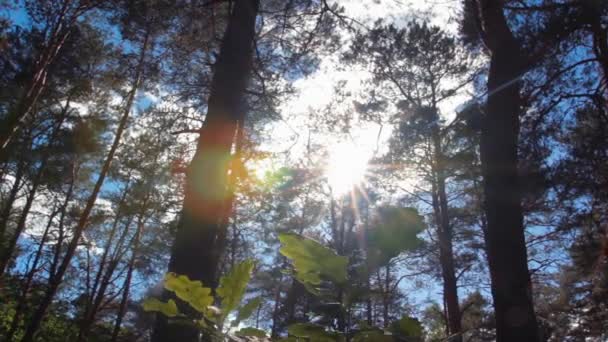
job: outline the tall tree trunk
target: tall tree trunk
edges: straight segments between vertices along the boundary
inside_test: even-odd
[[[390,295],[390,262],[386,265],[385,270],[384,288],[383,293],[383,327],[387,329],[389,325]]]
[[[140,53],[136,74],[115,136],[111,147],[107,155],[92,192],[89,196],[83,211],[74,230],[73,235],[68,246],[64,257],[59,266],[55,275],[49,280],[49,284],[39,306],[33,315],[24,333],[23,342],[33,342],[37,332],[47,310],[51,304],[75,253],[81,237],[87,225],[89,218],[107,174],[108,173],[115,153],[120,143],[121,137],[127,125],[128,119],[132,108],[136,93],[142,79],[146,52],[148,45],[148,34],[146,34]]]
[[[122,296],[114,327],[113,329],[111,341],[116,342],[118,338],[123,319],[126,313],[132,279],[136,260],[138,256],[141,237],[145,222],[145,219],[142,213],[138,219],[137,228],[134,238],[131,257],[129,261],[127,273],[124,283]]]
[[[23,162],[19,161],[17,164],[17,169],[15,175],[14,181],[11,187],[7,200],[3,203],[4,205],[0,214],[0,250],[3,250],[7,225],[8,225],[10,217],[11,212],[19,191],[24,173],[25,166]]]
[[[50,34],[46,43],[36,60],[33,67],[32,75],[15,107],[10,111],[0,124],[0,163],[5,160],[7,153],[7,147],[13,137],[32,110],[46,86],[49,68],[52,64],[63,47],[72,30],[74,24],[81,15],[91,8],[87,5],[80,4],[80,8],[73,13],[69,14],[73,0],[64,0],[54,24],[49,30]]]
[[[373,326],[373,310],[371,292],[371,284],[370,277],[368,274],[366,279],[367,283],[367,287],[366,308],[366,321],[369,326]]]
[[[245,91],[251,73],[256,19],[260,0],[237,0],[224,35],[215,69],[208,104],[208,112],[201,130],[196,152],[187,172],[186,190],[183,207],[172,249],[169,271],[202,281],[205,285],[214,288],[216,284],[218,261],[220,254],[218,240],[223,219],[226,214],[226,199],[231,196],[228,181],[227,171],[230,165],[231,152],[239,122],[245,115]],[[198,332],[196,328],[170,325],[165,317],[158,315],[157,323],[153,338],[154,342],[175,341],[198,341]]]
[[[51,154],[50,149],[58,137],[62,126],[67,116],[70,106],[70,99],[68,98],[64,107],[63,108],[56,124],[53,128],[46,151],[43,153],[39,167],[32,181],[32,187],[28,195],[20,216],[15,230],[6,248],[2,249],[2,254],[0,258],[0,279],[4,274],[6,272],[18,241],[25,228],[30,210],[35,198],[38,188],[43,180],[43,177],[46,170],[46,166]]]
[[[122,208],[126,200],[129,191],[130,175],[129,178],[120,198],[117,207],[117,211],[112,224],[108,238],[105,245],[93,283],[89,292],[87,298],[81,324],[80,325],[79,336],[85,335],[89,327],[89,318],[91,315],[92,308],[96,299],[97,291],[100,285],[110,251],[122,216]],[[129,224],[128,223],[124,230],[128,229]]]
[[[600,5],[600,1],[583,1],[582,3],[585,15],[584,17],[589,18],[589,24],[593,39],[593,44],[595,55],[597,56],[603,75],[602,82],[606,90],[604,93],[608,102],[608,33],[602,24],[602,6],[606,5]]]
[[[442,147],[439,127],[433,127],[432,137],[434,148],[434,169],[435,183],[433,187],[433,204],[438,230],[438,236],[440,259],[447,316],[447,324],[449,339],[452,342],[462,342],[461,329],[461,314],[459,305],[457,283],[453,251],[452,232],[448,210],[448,201],[446,191],[446,183],[445,160]]]
[[[42,174],[46,165],[46,161],[43,161],[33,181],[32,186],[29,192],[25,203],[18,220],[15,230],[10,238],[7,245],[2,250],[2,254],[0,257],[0,278],[2,278],[9,267],[19,238],[24,230],[27,222],[27,218],[36,196],[38,188],[42,180]]]
[[[95,321],[97,315],[102,306],[103,301],[105,298],[107,289],[110,285],[115,272],[126,251],[122,249],[124,241],[128,234],[128,232],[132,222],[132,218],[130,216],[129,219],[126,223],[123,232],[116,244],[114,252],[108,263],[107,268],[98,270],[104,275],[101,279],[97,279],[91,290],[90,302],[87,303],[87,307],[83,315],[77,339],[77,341],[86,341],[91,328]]]
[[[272,320],[271,333],[270,335],[272,339],[279,338],[279,322],[278,322],[280,307],[280,303],[282,288],[281,283],[282,285],[282,276],[280,276],[278,283],[277,281],[277,286],[274,297],[274,306],[272,316]]]
[[[235,155],[231,162],[230,168],[231,172],[228,178],[228,189],[230,189],[223,208],[222,207],[223,213],[219,221],[218,230],[218,235],[216,239],[216,260],[221,260],[226,248],[227,240],[228,227],[230,223],[230,218],[233,217],[233,222],[232,226],[233,230],[233,235],[231,253],[231,267],[234,267],[236,260],[236,246],[238,238],[237,232],[235,204],[235,188],[236,190],[239,174],[239,168],[242,161],[240,160],[244,141],[244,116],[238,120],[236,138],[234,152],[235,150]]]
[[[119,239],[116,245],[115,250],[111,259],[108,267],[100,284],[97,293],[93,292],[92,301],[89,311],[85,313],[78,337],[77,341],[86,341],[91,328],[95,321],[97,314],[102,307],[102,303],[115,271],[120,261],[128,251],[129,246],[135,246],[139,244],[140,232],[143,227],[145,220],[145,212],[150,194],[148,191],[142,204],[142,208],[138,215],[136,231],[131,240],[127,245],[126,249],[122,250],[123,243],[128,234],[129,228],[131,226],[132,218],[130,217],[126,224],[122,234]]]
[[[6,342],[11,342],[18,328],[21,317],[26,308],[27,300],[27,294],[28,294],[40,261],[53,221],[56,216],[60,211],[54,209],[48,220],[44,231],[33,260],[32,265],[27,273],[18,299],[17,300],[17,305],[12,319],[10,328],[5,337]]]
[[[55,246],[51,264],[49,267],[49,279],[53,278],[56,273],[57,268],[59,263],[59,258],[61,254],[62,246],[64,238],[64,231],[65,219],[67,212],[68,206],[74,192],[75,184],[77,175],[79,170],[79,166],[78,162],[74,162],[72,166],[72,172],[68,189],[63,203],[61,207],[60,216],[57,229],[58,233],[57,242]]]
[[[507,23],[503,10],[503,0],[479,0],[481,20],[485,33],[485,42],[491,53],[490,67],[487,84],[488,94],[485,116],[482,123],[480,148],[481,164],[484,186],[485,207],[487,222],[487,250],[491,279],[496,321],[497,342],[513,341],[534,342],[539,340],[532,298],[531,281],[528,266],[517,165],[519,119],[522,103],[520,92],[521,85],[518,79],[523,70],[521,50]]]
[[[286,315],[285,320],[281,328],[284,328],[296,322],[296,312],[297,300],[302,296],[303,288],[300,282],[294,279],[293,278],[291,284],[287,292],[283,308],[281,311],[284,311]]]

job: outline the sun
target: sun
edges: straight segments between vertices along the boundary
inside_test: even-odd
[[[329,185],[334,196],[340,196],[349,192],[364,182],[368,166],[369,156],[352,143],[345,142],[341,142],[331,148],[326,167],[325,174]]]

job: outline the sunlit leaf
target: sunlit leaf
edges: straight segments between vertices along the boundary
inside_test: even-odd
[[[229,273],[221,278],[219,286],[216,291],[222,301],[221,306],[222,311],[221,318],[222,320],[232,311],[237,308],[243,296],[248,283],[251,277],[251,273],[255,263],[251,260],[248,260],[236,265]]]
[[[322,280],[328,280],[340,285],[347,281],[347,270],[348,258],[337,255],[335,252],[313,240],[309,239],[293,234],[280,234],[279,236],[282,246],[280,250],[281,254],[290,259],[294,267],[296,279],[305,285],[309,291],[321,284]]]
[[[211,295],[211,289],[203,286],[203,284],[199,281],[190,280],[186,275],[177,275],[174,273],[168,273],[165,277],[164,285],[167,290],[174,292],[177,297],[187,303],[200,313],[206,313],[209,306],[213,304],[213,298]]]
[[[163,302],[155,298],[147,298],[143,303],[143,307],[144,311],[151,312],[159,312],[168,317],[175,317],[178,313],[178,309],[176,303],[171,299],[167,302]]]

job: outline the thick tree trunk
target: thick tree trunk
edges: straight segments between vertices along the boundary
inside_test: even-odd
[[[539,340],[532,298],[530,277],[528,268],[517,163],[519,124],[519,116],[521,109],[520,84],[517,80],[523,69],[520,47],[509,28],[503,12],[503,2],[499,0],[480,0],[480,11],[486,37],[486,44],[492,53],[488,78],[488,97],[485,116],[482,125],[480,149],[487,222],[487,252],[490,270],[496,320],[497,342],[535,342]]]
[[[221,253],[218,249],[222,244],[217,238],[226,235],[220,233],[226,212],[226,200],[232,195],[228,185],[228,169],[230,165],[231,152],[239,122],[245,115],[245,91],[251,72],[256,19],[260,0],[238,0],[235,5],[224,36],[216,64],[208,104],[208,112],[202,128],[196,152],[187,172],[186,193],[168,270],[201,281],[207,286],[216,287],[218,260]],[[153,338],[154,342],[177,341],[198,341],[198,329],[179,326],[169,325],[165,317],[158,315],[157,324]]]
[[[448,201],[446,191],[446,179],[445,164],[439,131],[439,127],[435,126],[432,133],[432,137],[434,148],[434,157],[435,162],[434,169],[435,183],[433,189],[433,204],[438,230],[438,237],[440,260],[442,273],[444,294],[447,316],[446,318],[448,335],[450,336],[449,341],[454,342],[462,342],[461,329],[461,315],[458,297],[458,291],[453,251],[452,234],[452,230],[450,224],[448,209]]]
[[[83,233],[87,225],[89,218],[107,174],[110,168],[114,155],[119,145],[123,133],[127,125],[128,119],[134,102],[135,96],[143,75],[143,69],[146,51],[148,46],[148,35],[146,35],[141,49],[135,78],[132,85],[114,140],[98,176],[94,188],[87,201],[83,211],[74,230],[73,235],[67,248],[65,255],[58,268],[56,274],[49,280],[49,284],[39,306],[34,313],[24,333],[23,342],[31,342],[35,340],[35,336],[45,315],[47,310],[51,304],[75,253]]]

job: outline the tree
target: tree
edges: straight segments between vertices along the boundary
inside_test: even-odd
[[[527,260],[518,170],[518,148],[519,118],[522,106],[520,76],[524,70],[524,57],[519,43],[513,35],[503,11],[503,5],[500,1],[480,0],[474,10],[478,13],[484,43],[491,53],[487,84],[488,96],[481,128],[480,154],[484,188],[484,208],[487,220],[486,240],[496,320],[497,341],[538,341],[538,327],[532,302],[530,277]]]
[[[41,323],[48,309],[52,302],[74,255],[78,246],[83,233],[87,226],[89,218],[107,174],[109,170],[123,133],[127,125],[130,112],[131,112],[136,93],[143,77],[143,69],[149,42],[149,37],[150,31],[145,31],[143,39],[140,49],[135,73],[120,120],[115,136],[96,181],[93,189],[79,218],[78,222],[68,246],[65,254],[56,272],[49,282],[49,287],[46,291],[43,299],[36,311],[24,334],[23,341],[26,342],[33,341]]]
[[[359,63],[369,63],[374,90],[369,89],[368,102],[357,106],[366,115],[392,110],[397,113],[388,122],[396,122],[387,163],[403,163],[415,172],[429,188],[428,193],[435,223],[445,300],[447,304],[447,330],[456,342],[461,340],[461,325],[453,244],[453,232],[454,220],[451,216],[448,195],[448,184],[457,172],[455,167],[457,159],[470,158],[470,145],[462,147],[454,132],[460,118],[456,117],[454,122],[446,123],[444,117],[449,113],[441,113],[440,108],[447,100],[451,100],[470,81],[468,75],[471,71],[471,64],[465,52],[457,46],[456,39],[443,32],[437,27],[414,21],[402,29],[377,23],[374,29],[356,38],[346,59]]]
[[[169,271],[201,281],[214,289],[216,282],[218,263],[222,251],[218,249],[225,242],[217,240],[225,228],[220,225],[228,214],[226,208],[231,206],[233,195],[228,187],[228,172],[231,160],[231,152],[236,132],[241,129],[245,118],[244,93],[249,77],[253,55],[253,41],[255,33],[255,23],[259,4],[258,0],[251,1],[239,0],[236,4],[226,30],[217,60],[209,98],[208,112],[202,128],[196,152],[187,171],[186,194],[176,237],[173,245]],[[194,329],[171,326],[165,318],[159,318],[153,341],[198,341],[198,332]],[[192,260],[204,260],[202,266]]]
[[[0,134],[0,162],[4,162],[7,146],[14,135],[32,110],[45,88],[49,69],[63,47],[66,40],[72,32],[75,24],[80,17],[102,4],[104,0],[86,1],[78,1],[66,0],[59,3],[51,1],[26,1],[26,7],[38,24],[43,32],[41,46],[28,76],[22,93],[14,107],[10,109],[3,119]]]

